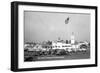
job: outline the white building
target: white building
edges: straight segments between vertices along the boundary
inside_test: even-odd
[[[67,44],[67,43],[60,41],[61,40],[54,42],[52,42],[52,49],[63,49],[70,52],[71,51],[77,51],[79,46],[75,44],[75,37],[73,31],[71,37],[71,42]]]
[[[52,49],[62,49],[67,50],[72,48],[72,45],[71,44],[67,44],[62,42],[52,42]]]

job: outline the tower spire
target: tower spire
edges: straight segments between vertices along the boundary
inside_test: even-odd
[[[75,39],[74,32],[72,32],[71,37],[71,44],[75,44]]]

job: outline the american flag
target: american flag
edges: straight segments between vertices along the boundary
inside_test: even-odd
[[[69,22],[69,16],[66,20],[65,18],[65,24],[68,24]]]

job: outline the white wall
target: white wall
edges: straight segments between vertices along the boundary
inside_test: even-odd
[[[11,18],[10,9],[10,2],[14,0],[0,0],[0,35],[1,33],[0,38],[0,73],[11,73],[10,69],[9,71],[10,67],[10,28],[11,30],[10,25]],[[98,6],[99,11],[98,14],[100,11],[100,0],[25,0],[23,1],[38,2],[53,3],[69,4],[73,4],[86,5],[92,5],[96,6],[94,5]],[[41,72],[42,73],[47,73],[45,72],[52,73],[56,73],[54,72],[58,73],[62,73],[60,72],[67,73],[65,72],[70,73],[89,73],[87,72],[99,73],[100,71],[100,66],[96,67],[86,68],[81,68],[67,69],[53,70],[37,71],[34,72],[39,73]],[[100,34],[97,36],[100,37]],[[100,52],[100,49],[98,48],[99,50],[98,51]],[[100,56],[100,53],[98,55]],[[29,72],[32,73],[32,71]],[[99,13],[98,16],[100,15]],[[99,18],[97,19],[99,20]],[[99,38],[98,40],[100,40]],[[99,59],[99,60],[100,61],[100,58]],[[100,22],[98,23],[99,24]],[[100,25],[98,26],[99,27]],[[100,32],[100,29],[99,30]]]

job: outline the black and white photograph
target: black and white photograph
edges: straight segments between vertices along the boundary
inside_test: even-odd
[[[97,7],[95,6],[76,5],[62,4],[39,3],[26,2],[12,2],[11,9],[11,70],[14,71],[23,71],[38,70],[57,69],[69,68],[88,67],[92,67],[97,66]]]
[[[60,60],[65,60],[82,59],[89,59],[90,57],[90,49],[91,51],[90,42],[90,14],[88,13],[74,13],[52,12],[48,12],[28,11],[24,11],[24,61],[27,62],[41,61]]]

